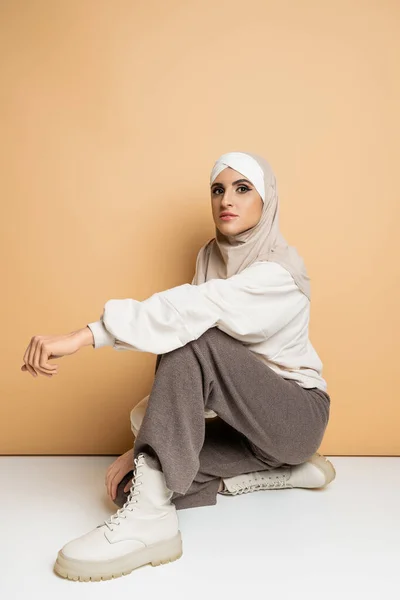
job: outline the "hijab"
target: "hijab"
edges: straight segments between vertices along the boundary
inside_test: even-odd
[[[289,246],[279,229],[279,202],[276,179],[271,167],[264,158],[256,154],[240,152],[229,152],[221,155],[215,163],[211,172],[210,181],[210,186],[222,170],[229,167],[237,171],[250,181],[262,198],[263,206],[261,217],[258,223],[253,227],[245,232],[234,235],[223,235],[216,226],[216,235],[203,247],[204,251],[199,253],[197,258],[195,275],[192,283],[197,285],[214,278],[226,279],[242,271],[256,261],[265,261],[276,262],[289,271],[300,290],[310,299],[310,282],[303,259],[299,255],[294,246]]]

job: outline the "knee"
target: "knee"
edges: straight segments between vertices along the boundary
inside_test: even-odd
[[[209,346],[213,346],[229,343],[235,339],[233,338],[218,328],[219,327],[214,326],[205,331],[201,336],[187,344],[188,346],[192,345]]]
[[[213,341],[217,339],[223,338],[227,336],[224,332],[219,329],[218,327],[214,326],[205,331],[198,339],[193,341],[201,342],[206,341]]]
[[[195,347],[199,345],[207,345],[211,344],[214,345],[222,340],[220,338],[227,339],[234,339],[229,336],[220,330],[216,327],[212,327],[207,330],[199,337],[186,343],[186,344],[175,349],[162,355],[163,361],[169,362],[175,360],[179,362],[186,353],[191,351]]]

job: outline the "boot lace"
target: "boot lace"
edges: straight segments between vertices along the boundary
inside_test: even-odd
[[[121,519],[127,519],[127,512],[132,512],[136,507],[132,506],[138,502],[138,499],[133,499],[141,493],[136,489],[136,488],[143,484],[137,480],[142,476],[142,472],[139,469],[143,464],[144,455],[141,453],[134,460],[135,469],[134,470],[129,496],[123,506],[114,514],[108,519],[104,521],[104,525],[106,525],[112,532],[114,525],[121,525]]]
[[[237,483],[232,486],[232,493],[233,495],[256,491],[266,489],[275,489],[284,488],[289,477],[289,473],[283,473],[280,475],[275,475],[275,477],[270,476],[266,477],[261,475],[260,481],[256,483],[251,483],[246,485],[245,483]]]

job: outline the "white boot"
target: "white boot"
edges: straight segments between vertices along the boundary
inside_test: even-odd
[[[127,574],[138,567],[150,563],[154,566],[173,561],[182,556],[182,543],[176,508],[171,502],[172,492],[166,486],[164,475],[161,471],[151,468],[146,461],[147,455],[141,452],[135,460],[135,467],[130,494],[123,507],[102,524],[88,533],[67,543],[59,552],[54,568],[60,576],[70,579],[84,581],[98,581]]]
[[[299,465],[284,467],[244,474],[229,478],[223,479],[224,488],[219,493],[225,495],[233,495],[268,489],[279,489],[299,487],[304,488],[317,488],[325,486],[335,478],[336,474],[335,470],[331,462],[319,453],[315,453],[308,461]]]

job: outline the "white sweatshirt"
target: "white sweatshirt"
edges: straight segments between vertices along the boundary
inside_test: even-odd
[[[88,324],[94,336],[94,347],[112,346],[116,350],[129,350],[161,354],[169,352],[197,339],[210,328],[216,327],[245,344],[259,359],[284,378],[294,380],[304,388],[317,387],[327,392],[327,383],[322,377],[322,363],[308,338],[308,329],[310,313],[310,301],[298,288],[289,272],[277,263],[258,260],[240,273],[226,279],[213,279],[198,285],[186,283],[154,294],[142,302],[129,298],[108,300],[99,321]]]

